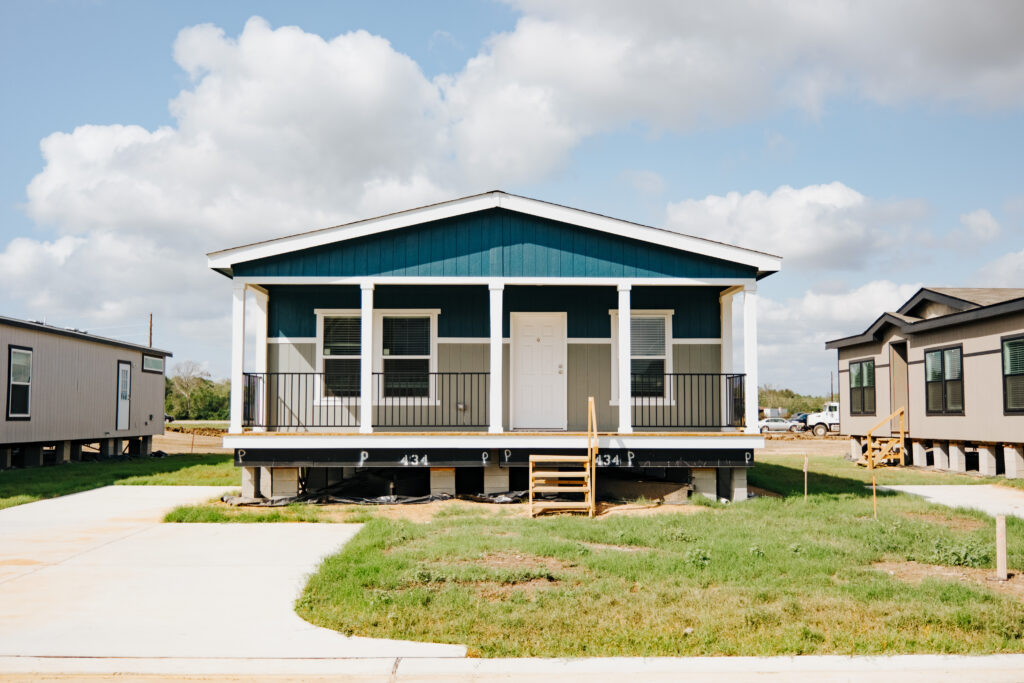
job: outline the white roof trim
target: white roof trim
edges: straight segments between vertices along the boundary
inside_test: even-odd
[[[498,207],[641,241],[755,267],[760,271],[773,272],[781,268],[781,257],[714,241],[642,225],[515,195],[495,191],[338,226],[214,252],[207,255],[210,269],[226,270],[238,263],[302,250]]]

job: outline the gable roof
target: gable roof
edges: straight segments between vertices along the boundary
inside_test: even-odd
[[[336,226],[212,252],[207,255],[210,268],[230,277],[236,264],[305,250],[444,219],[497,208],[649,243],[672,250],[683,251],[744,265],[756,269],[758,279],[781,269],[781,257],[758,251],[613,218],[594,213],[498,191],[493,191]]]
[[[838,349],[879,340],[883,329],[890,326],[897,328],[901,333],[909,335],[1021,311],[1024,311],[1024,289],[1016,288],[947,288],[923,287],[895,312],[884,312],[861,334],[826,342],[826,349]],[[906,314],[925,300],[950,306],[954,312],[929,318],[919,318]]]

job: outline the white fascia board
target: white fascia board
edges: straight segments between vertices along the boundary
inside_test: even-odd
[[[775,272],[781,268],[781,258],[740,247],[637,224],[580,210],[499,192],[491,192],[339,226],[215,252],[208,254],[208,266],[212,269],[230,269],[233,264],[301,250],[497,207],[659,245],[755,267],[760,271]]]
[[[508,433],[497,435],[482,432],[478,435],[362,434],[340,435],[303,434],[299,435],[263,434],[228,435],[223,438],[223,447],[228,449],[267,448],[283,449],[376,448],[415,448],[436,447],[483,449],[502,448],[586,448],[586,436],[578,434],[523,435]],[[764,436],[738,433],[734,435],[694,436],[667,434],[663,436],[625,435],[599,436],[599,448],[655,448],[679,450],[698,449],[756,449],[764,447]]]
[[[474,285],[489,286],[493,284],[537,286],[617,286],[625,284],[635,287],[652,286],[739,286],[741,291],[743,287],[756,282],[754,278],[661,278],[569,277],[512,277],[498,278],[478,276],[385,276],[363,277],[305,276],[238,276],[233,281],[241,283],[260,283],[264,285],[358,285],[369,283],[376,285],[415,285],[422,284],[445,285]]]

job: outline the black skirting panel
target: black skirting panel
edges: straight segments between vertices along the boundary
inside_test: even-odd
[[[504,467],[526,467],[530,454],[586,454],[585,449],[545,448],[475,449],[436,448],[415,449],[374,448],[362,449],[277,449],[263,448],[235,449],[235,465],[254,467],[377,467],[387,468],[418,467],[483,467],[495,462]],[[694,468],[719,467],[749,467],[753,465],[753,451],[748,449],[606,449],[599,452],[596,463],[599,468],[651,468],[674,467]]]

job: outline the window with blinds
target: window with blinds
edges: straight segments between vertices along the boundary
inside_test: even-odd
[[[666,341],[666,316],[648,317],[636,316],[631,318],[631,396],[636,397],[661,397],[665,395]]]
[[[431,317],[384,317],[382,324],[382,342],[383,396],[388,397],[408,397],[425,398],[429,397],[429,374],[431,327]]]
[[[1004,396],[1004,411],[1009,414],[1024,414],[1024,337],[1003,340],[1002,345],[1003,386]]]
[[[849,369],[850,399],[850,415],[874,415],[876,411],[875,403],[876,401],[874,364],[873,360],[850,362]]]
[[[30,416],[32,365],[32,349],[23,347],[9,346],[7,420],[27,420]]]
[[[964,395],[962,357],[962,347],[945,348],[925,352],[926,413],[933,415],[964,415]]]
[[[358,397],[360,393],[360,382],[361,324],[359,316],[324,316],[322,325],[321,358],[323,373],[322,394],[326,397]]]

